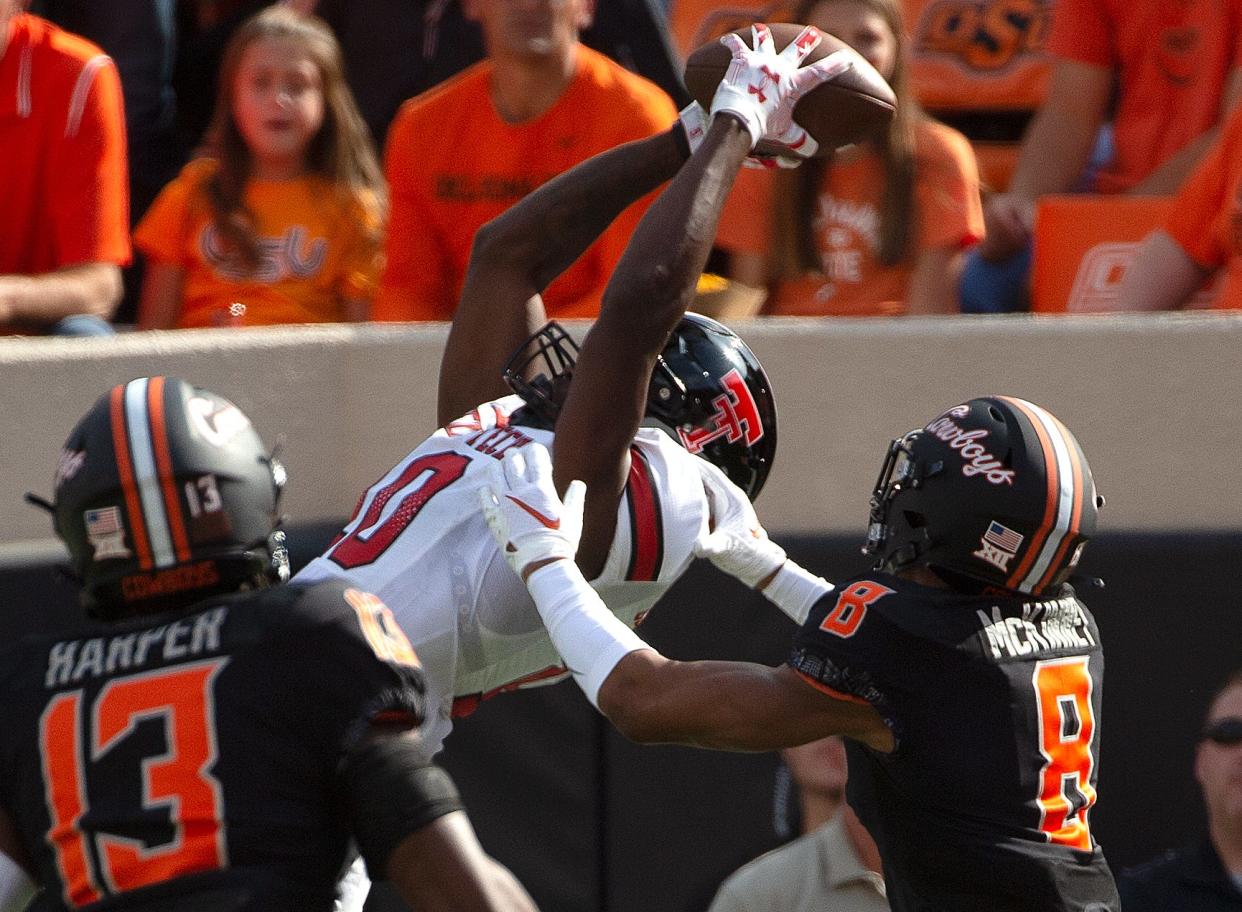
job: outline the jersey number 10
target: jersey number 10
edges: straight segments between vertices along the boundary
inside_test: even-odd
[[[376,491],[363,517],[358,521],[357,514],[363,504],[356,510],[347,534],[342,534],[330,547],[327,556],[344,569],[353,569],[376,561],[414,519],[432,497],[462,476],[471,461],[469,457],[453,452],[443,452],[414,458],[392,482]],[[390,500],[400,492],[404,495],[393,511],[384,510]]]

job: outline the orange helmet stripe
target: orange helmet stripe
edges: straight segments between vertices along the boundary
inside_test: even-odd
[[[150,378],[139,378],[126,385],[124,392],[124,408],[132,472],[141,507],[154,567],[163,568],[174,566],[177,562],[157,466],[148,391],[151,382]]]
[[[148,387],[148,405],[156,463],[168,522],[175,547],[178,562],[184,563],[190,559],[190,550],[175,482],[166,425],[164,399],[165,381],[164,377],[152,377]]]
[[[1044,450],[1049,484],[1044,519],[1015,575],[1018,580],[1007,583],[1022,592],[1039,592],[1052,581],[1069,545],[1075,537],[1081,520],[1084,472],[1079,450],[1073,437],[1061,422],[1044,409],[1024,400],[1006,397],[1005,401],[1021,411],[1034,425]]]
[[[116,463],[125,500],[135,546],[141,569],[148,570],[154,566],[144,523],[142,509],[130,455],[124,401],[126,385],[120,385],[112,389],[110,400],[110,415]]]

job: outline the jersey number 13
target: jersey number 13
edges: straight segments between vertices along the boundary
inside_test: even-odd
[[[209,772],[218,757],[212,695],[212,681],[228,660],[214,659],[110,680],[91,701],[79,690],[59,694],[50,701],[41,718],[40,731],[46,799],[51,821],[49,837],[64,888],[64,898],[72,908],[88,904],[115,893],[136,889],[181,875],[223,867],[227,863],[220,782]],[[142,810],[167,812],[174,831],[171,840],[158,845],[81,826],[88,812],[91,787],[106,795],[109,783],[93,781],[99,764],[131,735],[138,724],[151,718],[162,721],[168,750],[162,755],[145,757],[132,775],[141,778]]]

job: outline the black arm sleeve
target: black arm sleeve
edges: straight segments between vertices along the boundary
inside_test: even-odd
[[[427,761],[416,738],[396,736],[368,739],[349,753],[341,764],[339,783],[344,811],[372,879],[383,879],[390,854],[404,838],[442,816],[464,807],[449,773]]]

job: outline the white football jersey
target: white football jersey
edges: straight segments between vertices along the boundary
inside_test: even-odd
[[[479,489],[489,479],[488,466],[508,450],[535,441],[554,449],[553,432],[508,424],[510,415],[523,404],[518,396],[511,396],[483,405],[427,439],[365,492],[350,522],[330,547],[297,575],[294,582],[313,582],[329,577],[346,577],[387,604],[423,663],[428,687],[428,717],[422,729],[431,752],[438,752],[455,716],[469,713],[480,700],[507,690],[560,680],[567,674],[525,587],[501,555],[479,507]],[[707,531],[708,507],[695,457],[658,429],[640,429],[632,448],[630,476],[618,507],[617,531],[603,572],[592,584],[615,615],[633,627],[692,562],[695,543]]]

